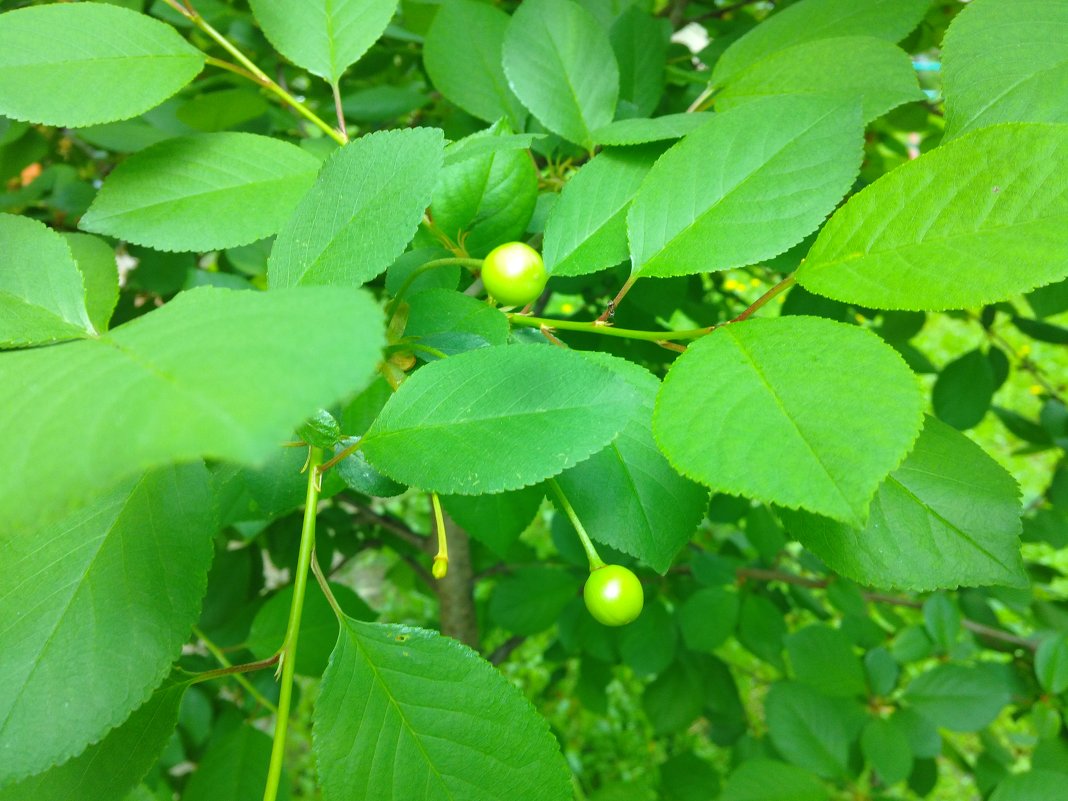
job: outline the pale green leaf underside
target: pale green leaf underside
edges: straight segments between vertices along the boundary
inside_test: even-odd
[[[802,513],[784,512],[792,533],[836,571],[865,584],[919,590],[1000,584],[1025,586],[1027,581],[1019,551],[1020,513],[1019,491],[1012,477],[968,438],[934,418],[928,417],[921,435],[905,462],[887,478],[875,495],[868,524],[861,530]]]
[[[321,164],[313,155],[295,145],[269,137],[246,133],[222,132],[169,139],[135,153],[111,172],[80,224],[82,229],[165,251],[202,251],[241,246],[276,233],[313,182]]]
[[[0,637],[6,653],[0,669],[0,785],[44,770],[81,752],[141,704],[166,675],[199,612],[213,550],[214,519],[208,473],[201,463],[163,469],[126,483],[72,515],[38,529],[8,529],[1,538],[7,574],[0,600]]]
[[[0,347],[35,345],[85,337],[95,332],[86,310],[84,283],[69,246],[62,236],[38,221],[29,218],[0,213]]]
[[[1068,105],[1063,101],[1068,94],[1068,5],[1060,0],[973,0],[955,19],[946,34],[943,46],[943,73],[947,136],[956,136],[993,124],[1005,122],[1068,122]]]
[[[0,475],[0,518],[14,526],[64,512],[64,508],[114,484],[120,478],[153,466],[207,457],[253,464],[262,462],[309,414],[361,388],[373,372],[383,339],[381,313],[371,298],[356,290],[304,289],[259,293],[203,288],[183,293],[166,305],[99,338],[40,349],[0,354],[0,462],[7,467]]]
[[[441,5],[426,36],[423,51],[424,65],[435,87],[449,100],[473,115],[490,123],[505,116],[517,127],[527,113],[510,88],[502,66],[502,45],[510,17],[496,6],[472,0],[451,0]]]
[[[340,638],[324,677],[316,706],[313,734],[324,801],[568,801],[573,797],[569,773],[548,727],[517,689],[473,651],[453,640],[428,631],[401,626],[368,624],[344,617]]]
[[[250,0],[250,6],[264,33],[273,46],[289,60],[332,83],[336,82],[347,68],[358,60],[386,29],[397,7],[397,0]]]
[[[272,288],[310,285],[359,286],[385,270],[404,249],[411,240],[430,200],[434,181],[442,163],[444,142],[440,129],[420,128],[379,132],[365,136],[336,151],[325,164],[317,180],[278,235],[270,257],[268,275]]]
[[[16,119],[57,126],[80,127],[134,117],[158,105],[192,80],[203,68],[204,55],[185,41],[170,25],[126,9],[100,3],[60,3],[20,9],[0,15],[0,113]]]
[[[681,138],[708,122],[714,115],[710,112],[698,112],[696,113],[676,113],[648,119],[624,119],[615,121],[593,132],[594,143],[603,146],[623,146]]]
[[[626,228],[626,212],[633,197],[660,153],[660,149],[654,146],[602,152],[584,166],[568,181],[549,215],[544,231],[543,256],[547,270],[554,275],[584,275],[611,267],[629,257]]]
[[[626,425],[614,441],[603,450],[561,474],[557,481],[591,537],[642,560],[660,573],[665,573],[679,551],[694,534],[707,509],[708,493],[706,488],[679,475],[659,450],[652,434],[653,409],[660,382],[646,370],[628,361],[598,353],[587,353],[595,363],[608,369],[634,389],[640,399]]]
[[[617,62],[606,32],[586,10],[570,0],[526,0],[513,15],[503,42],[503,65],[511,88],[523,103],[546,128],[572,142],[591,148],[593,144],[592,132],[612,121],[619,92],[619,76]]]
[[[983,306],[1068,276],[1068,182],[1068,125],[1021,123],[988,127],[952,141],[892,171],[849,200],[824,227],[797,274],[797,281],[810,291],[845,302],[881,309],[938,310]]]
[[[786,317],[775,319],[756,319],[729,325],[697,341],[675,362],[664,382],[657,403],[653,432],[675,469],[713,489],[794,508],[799,507],[857,525],[866,520],[870,501],[884,477],[902,461],[919,432],[922,420],[922,397],[916,379],[896,352],[869,331],[820,318]]]
[[[721,114],[680,141],[659,159],[636,195],[626,218],[633,269],[638,276],[685,275],[752,264],[783,252],[813,231],[848,191],[858,171],[862,155],[862,126],[857,105],[814,96],[784,96],[761,99]]]
[[[771,54],[802,43],[823,39],[852,36],[871,36],[891,42],[900,41],[923,19],[930,6],[930,0],[802,0],[775,14],[733,43],[723,54],[714,67],[711,83],[721,86],[728,82],[738,73]]]
[[[174,731],[178,718],[180,704],[188,684],[173,677],[166,681],[120,725],[112,730],[100,741],[90,746],[76,757],[60,765],[25,779],[0,791],[0,801],[114,801],[127,798],[126,794],[147,774]]]
[[[843,100],[860,99],[863,120],[870,121],[901,104],[924,99],[909,56],[894,44],[877,38],[856,36],[811,41],[776,52],[735,76],[716,97],[716,110],[725,111],[764,96],[794,94],[819,94]]]
[[[90,320],[97,331],[105,331],[118,300],[119,292],[119,272],[114,248],[102,239],[86,234],[68,232],[62,235],[71,251],[85,286],[85,306]]]
[[[379,470],[401,483],[445,494],[482,494],[517,489],[543,480],[583,460],[608,444],[624,426],[638,400],[634,391],[611,372],[590,362],[578,353],[551,347],[533,346],[498,346],[471,351],[429,364],[407,379],[390,399],[362,441],[367,459]]]

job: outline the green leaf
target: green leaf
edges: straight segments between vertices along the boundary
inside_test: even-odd
[[[180,704],[188,686],[187,681],[172,677],[159,686],[149,699],[102,739],[71,760],[0,790],[0,801],[113,801],[124,797],[148,772],[173,734],[178,718]]]
[[[516,489],[541,481],[591,456],[614,438],[631,417],[637,398],[633,390],[608,370],[592,363],[580,354],[547,346],[498,346],[471,351],[426,365],[403,383],[364,437],[363,450],[370,462],[392,478],[406,484],[439,493],[471,495]]]
[[[0,785],[40,772],[77,754],[123,720],[146,699],[167,674],[198,615],[213,552],[211,542],[215,527],[207,470],[195,463],[177,468],[165,468],[128,481],[81,510],[53,524],[30,530],[12,527],[2,535],[7,577],[0,605],[5,656],[0,675]]]
[[[952,137],[1002,122],[1068,122],[1063,98],[1068,89],[1068,42],[1062,32],[1068,24],[1068,7],[1058,0],[985,0],[969,4],[954,20],[947,30],[943,45],[943,80],[946,108],[946,135]]]
[[[482,136],[472,135],[448,144],[445,149],[444,167],[450,166],[472,158],[517,150],[529,150],[534,141],[545,138],[547,134],[528,133],[516,134],[502,134],[494,136]]]
[[[1068,222],[1068,199],[1059,176],[1068,170],[1068,125],[1012,124],[983,129],[943,145],[913,161],[907,162],[851,198],[827,223],[796,274],[804,288],[833,299],[880,309],[939,310],[981,306],[1068,276],[1068,249],[1064,248],[1063,231]]]
[[[82,278],[85,288],[85,302],[86,310],[94,328],[101,332],[106,331],[119,297],[119,277],[115,251],[109,244],[94,236],[76,233],[64,233],[63,236],[70,249]]]
[[[132,155],[112,171],[79,225],[85,230],[165,251],[205,251],[247,244],[276,233],[313,182],[321,163],[311,154],[293,144],[256,134],[223,132],[168,139]]]
[[[655,598],[646,602],[639,617],[621,630],[620,641],[620,651],[622,659],[639,677],[657,675],[669,667],[674,662],[677,645],[678,635],[673,618],[660,600]]]
[[[620,80],[619,102],[621,107],[625,105],[637,116],[644,117],[653,113],[659,102],[664,89],[666,60],[671,27],[667,20],[655,18],[637,4],[633,4],[616,19],[609,31],[609,39],[618,64]]]
[[[979,349],[975,349],[947,364],[939,374],[932,390],[932,407],[939,419],[959,430],[966,430],[979,424],[989,409],[996,388],[993,367],[987,356]]]
[[[441,501],[448,515],[472,537],[487,546],[499,556],[505,557],[518,538],[532,523],[544,498],[544,493],[540,484],[509,492],[470,496],[442,496]]]
[[[925,17],[931,0],[868,0],[860,4],[855,0],[802,0],[777,13],[731,44],[716,63],[712,74],[712,84],[720,86],[730,82],[736,74],[771,54],[807,42],[838,37],[861,36],[875,37],[890,42],[900,41]]]
[[[205,457],[249,464],[263,463],[307,415],[361,388],[373,372],[383,340],[381,314],[369,296],[351,290],[307,289],[261,293],[204,288],[183,293],[162,307],[97,339],[0,355],[0,465],[0,517],[13,528],[65,512],[72,505],[112,486],[117,480],[151,467]]]
[[[856,701],[828,697],[805,685],[791,682],[781,682],[773,685],[765,701],[765,713],[770,737],[777,750],[791,762],[826,778],[842,777],[847,773],[850,747],[860,733],[866,718],[863,707]]]
[[[775,319],[753,319],[721,328],[691,345],[669,370],[657,402],[653,433],[672,464],[682,473],[720,491],[811,511],[858,525],[866,519],[871,499],[883,478],[902,461],[920,430],[922,399],[914,376],[895,352],[871,332],[820,318],[786,317]]]
[[[795,678],[831,697],[866,696],[867,684],[863,667],[848,637],[839,630],[822,625],[810,625],[789,635],[786,640],[786,647]]]
[[[366,495],[374,497],[395,497],[406,491],[407,487],[394,481],[383,475],[368,463],[363,453],[358,450],[345,457],[336,467],[339,476],[349,488]],[[335,448],[335,455],[354,444],[359,438],[344,438]]]
[[[690,752],[680,751],[660,765],[660,801],[707,801],[718,796],[720,784],[719,772],[710,763]]]
[[[506,32],[503,45],[503,66],[511,88],[522,102],[548,130],[590,150],[593,146],[592,132],[612,121],[619,92],[619,73],[617,63],[606,32],[586,10],[570,0],[526,0],[515,12]]]
[[[306,593],[301,621],[295,669],[298,674],[314,677],[322,676],[339,634],[338,621],[323,592],[316,585]],[[261,606],[252,622],[245,645],[256,659],[267,659],[277,652],[285,638],[293,593],[293,585],[287,585],[274,594]],[[357,620],[372,621],[377,616],[358,595],[347,586],[331,583],[331,588],[342,609]]]
[[[1035,660],[1035,672],[1040,684],[1045,691],[1052,695],[1057,695],[1068,689],[1068,635],[1055,635],[1045,638],[1037,649]]]
[[[940,664],[917,677],[909,685],[904,696],[906,703],[937,726],[955,731],[970,732],[982,729],[994,720],[1011,699],[1011,692],[1000,674],[987,665],[969,666],[954,664]]]
[[[824,95],[844,101],[859,99],[862,109],[862,120],[869,122],[901,104],[925,99],[908,54],[893,44],[873,37],[854,36],[805,42],[776,52],[736,75],[716,97],[716,110],[724,111],[770,95]]]
[[[827,801],[829,795],[822,782],[809,772],[784,763],[767,759],[750,759],[741,763],[727,779],[723,793],[716,801]]]
[[[701,127],[715,116],[710,111],[696,113],[675,113],[649,119],[636,118],[617,120],[593,132],[594,142],[602,146],[632,145],[680,138]]]
[[[484,345],[503,345],[507,342],[509,331],[508,319],[497,309],[480,300],[449,289],[429,289],[412,297],[409,303],[408,320],[404,332],[406,337],[436,342],[435,338],[451,334],[466,334],[476,338]]]
[[[572,797],[570,775],[547,726],[517,689],[466,646],[431,632],[402,626],[365,624],[346,617],[316,703],[313,737],[324,801],[359,798],[369,801],[424,801],[458,797],[474,801],[512,801],[521,793],[526,801],[569,801]]]
[[[581,593],[582,582],[574,573],[549,566],[537,565],[519,568],[498,581],[490,598],[488,609],[489,616],[493,623],[517,635],[528,636],[543,631],[556,623],[564,608],[574,598]]]
[[[379,132],[367,135],[336,151],[328,160],[311,190],[305,195],[277,237],[270,257],[268,276],[272,288],[319,284],[358,286],[380,274],[406,249],[431,199],[431,189],[442,162],[443,138],[439,129],[419,128]]]
[[[426,36],[423,52],[424,65],[434,85],[447,99],[469,113],[489,123],[506,116],[515,127],[520,127],[527,113],[510,88],[502,64],[502,47],[510,17],[497,7],[472,0],[452,0],[441,5]]]
[[[202,758],[186,784],[182,794],[183,801],[216,801],[221,798],[230,801],[257,801],[263,797],[264,781],[271,759],[272,742],[270,737],[262,731],[238,720],[229,727],[217,728]]]
[[[543,256],[546,268],[553,275],[584,275],[614,266],[629,257],[626,228],[626,212],[636,192],[660,153],[660,148],[654,146],[603,151],[581,168],[567,183],[549,214],[544,233]]]
[[[862,127],[857,105],[814,96],[780,96],[759,100],[713,117],[710,122],[691,133],[661,157],[641,187],[629,211],[627,221],[634,274],[642,276],[685,275],[752,264],[785,251],[816,229],[851,187],[861,163]]]
[[[382,34],[391,20],[397,5],[397,0],[249,0],[253,13],[270,43],[289,60],[335,85],[347,68],[358,60]]]
[[[654,733],[661,736],[684,731],[703,713],[703,678],[696,668],[678,659],[645,687],[642,697],[642,708],[653,727]],[[707,796],[700,796],[700,801],[704,801]]]
[[[867,723],[861,735],[861,750],[865,759],[875,771],[884,785],[889,786],[908,778],[913,769],[913,755],[907,735],[893,717],[887,719],[875,718]]]
[[[722,587],[706,587],[698,590],[685,601],[677,610],[678,622],[687,648],[694,651],[711,653],[726,641],[733,633],[738,619],[740,604],[738,592]]]
[[[884,481],[872,504],[872,514],[865,528],[859,531],[821,518],[784,512],[792,533],[836,571],[856,580],[878,586],[926,590],[990,584],[1027,585],[1017,541],[1021,530],[1019,492],[1014,479],[978,446],[963,435],[928,416],[921,435],[905,462]]]
[[[441,170],[438,174],[431,210],[434,225],[454,242],[463,242],[465,248],[472,257],[483,257],[497,245],[519,239],[525,232],[534,210],[538,192],[538,176],[529,152],[521,149],[509,149],[463,160]],[[472,135],[469,139],[509,137],[512,132],[502,120],[489,128]]]
[[[234,88],[208,92],[194,96],[176,109],[175,116],[179,121],[198,131],[207,132],[225,131],[245,124],[268,113],[270,107],[263,94],[253,89]]]
[[[57,4],[18,9],[0,15],[0,114],[17,119],[57,126],[78,127],[135,117],[159,104],[190,82],[202,69],[205,55],[185,41],[172,27],[150,17],[110,5],[97,3]]]
[[[760,659],[785,672],[785,665],[781,655],[787,630],[782,610],[767,598],[761,595],[747,594],[742,598],[737,627],[737,638],[740,644]]]
[[[944,653],[950,652],[961,632],[961,614],[951,599],[943,593],[936,593],[928,598],[922,605],[925,627],[933,643]]]
[[[20,347],[85,337],[96,332],[86,310],[86,289],[70,248],[62,236],[43,224],[28,217],[0,214],[0,240],[3,250],[0,260],[0,347]]]
[[[560,474],[557,481],[592,539],[639,558],[662,574],[666,573],[678,553],[695,533],[708,507],[708,489],[680,476],[671,466],[658,448],[652,434],[653,409],[660,382],[648,370],[623,359],[592,352],[587,357],[615,374],[616,380],[631,387],[640,399],[623,429],[611,444],[598,453]]]
[[[990,797],[990,801],[1059,801],[1063,800],[1065,778],[1063,773],[1049,770],[1033,770],[1020,774],[1010,775],[1001,782]]]

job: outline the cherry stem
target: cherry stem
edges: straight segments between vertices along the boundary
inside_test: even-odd
[[[739,322],[745,320],[775,297],[795,284],[795,277],[791,274],[772,287],[740,314],[729,322]]]
[[[623,285],[615,297],[609,302],[604,311],[597,319],[597,322],[604,323],[608,321],[614,314],[620,303],[627,294],[638,278],[636,275],[632,275]]]
[[[314,547],[317,509],[319,497],[319,467],[322,457],[322,449],[312,446],[309,451],[307,492],[297,566],[294,575],[294,590],[286,633],[278,655],[281,672],[281,685],[271,755],[263,801],[276,801],[285,754],[286,737],[295,671],[295,666],[303,605]]]
[[[565,512],[568,516],[578,535],[588,558],[591,572],[605,566],[605,562],[601,558],[572,506],[558,483],[554,478],[550,478],[547,483],[551,486]]]

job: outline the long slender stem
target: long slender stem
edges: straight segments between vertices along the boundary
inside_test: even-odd
[[[168,5],[186,18],[223,48],[247,71],[248,75],[229,67],[225,68],[243,75],[269,91],[291,107],[298,113],[341,145],[348,144],[348,139],[313,112],[260,69],[235,46],[189,6],[181,4],[175,0],[164,0]]]
[[[790,275],[771,288],[740,314],[731,320],[731,322],[739,322],[745,320],[775,297],[795,284],[795,279],[793,275]]]
[[[275,666],[278,661],[278,654],[269,658],[255,662],[235,665],[196,674],[193,683],[198,683],[228,676],[233,676],[237,678],[244,678],[240,674],[266,669]],[[276,708],[270,702],[263,700],[263,704],[272,709]]]
[[[194,625],[193,632],[201,641],[207,649],[223,667],[221,671],[210,671],[211,677],[230,675],[260,704],[273,712],[277,713],[277,707],[267,699],[241,674],[253,670],[273,665],[277,662],[277,657],[258,663],[249,663],[249,665],[240,665],[235,667],[219,647],[206,636],[202,630]]]
[[[306,500],[297,566],[294,578],[294,590],[287,630],[279,653],[282,673],[277,715],[271,757],[263,801],[276,801],[285,753],[286,735],[291,701],[299,632],[311,558],[314,548],[316,516],[319,496],[318,467],[322,458],[321,448],[311,447],[309,456]]]
[[[340,92],[339,84],[336,80],[330,82],[335,108],[335,112],[338,124],[338,129],[342,136],[348,141],[349,137],[346,125]]]
[[[601,558],[577,515],[560,486],[554,478],[550,478],[547,483],[551,486],[565,512],[568,516],[576,531],[588,558],[591,572],[606,565]]]
[[[593,321],[585,322],[525,316],[514,313],[508,315],[510,322],[514,325],[529,327],[576,331],[599,334],[608,336],[657,342],[662,341],[692,339],[710,333],[714,328],[713,326],[683,331],[646,331],[618,328]]]
[[[615,297],[608,304],[605,310],[597,319],[598,322],[605,322],[613,316],[618,306],[637,280],[638,276],[632,275],[623,285]]]

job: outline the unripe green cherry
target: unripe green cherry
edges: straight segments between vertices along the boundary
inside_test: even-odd
[[[537,299],[545,287],[548,277],[542,258],[536,250],[521,242],[509,242],[495,248],[484,258],[481,270],[481,277],[488,293],[502,305],[523,306]]]
[[[643,607],[644,596],[641,583],[633,572],[621,565],[606,565],[592,571],[584,587],[583,594],[585,603],[592,616],[601,623],[608,626],[620,626],[630,623],[640,615]]]

